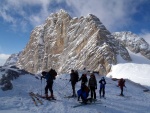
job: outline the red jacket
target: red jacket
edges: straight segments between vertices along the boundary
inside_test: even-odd
[[[118,82],[118,86],[123,87],[125,86],[125,81],[122,77]]]

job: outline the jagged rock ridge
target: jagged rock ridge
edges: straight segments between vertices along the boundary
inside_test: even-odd
[[[65,73],[73,69],[81,69],[86,68],[87,70],[98,71],[102,74],[105,74],[109,72],[112,64],[116,64],[117,62],[116,55],[120,53],[123,59],[128,61],[132,61],[126,49],[123,45],[119,45],[119,41],[114,38],[111,34],[100,21],[96,16],[90,14],[86,17],[75,18],[71,18],[69,14],[63,10],[60,11],[50,15],[46,20],[44,24],[36,27],[32,32],[28,44],[22,52],[17,63],[17,66],[28,71],[32,73],[36,73],[43,70],[49,70],[51,67],[56,69],[58,72]]]
[[[131,51],[135,53],[139,53],[144,56],[148,59],[150,60],[150,45],[142,38],[133,33],[129,32],[116,32],[112,34],[115,38],[116,39],[121,43],[119,44],[121,44],[126,47]]]

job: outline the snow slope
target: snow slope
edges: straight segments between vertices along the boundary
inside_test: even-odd
[[[127,62],[124,60],[119,56],[118,55],[118,59],[117,57],[119,63],[116,65],[112,66],[111,72],[107,74],[107,77],[120,78],[125,78],[133,81],[142,85],[149,86],[150,86],[150,60],[147,59],[139,54],[140,53],[136,54],[129,51],[131,50],[128,50],[132,60],[132,62]]]
[[[35,93],[44,94],[45,79],[41,81],[41,80],[31,75],[24,75],[20,76],[17,80],[12,81],[14,87],[13,90],[4,92],[3,93],[0,89],[0,113],[12,113],[10,112],[17,113],[149,113],[150,109],[150,100],[149,102],[150,96],[150,92],[143,92],[144,88],[128,80],[126,80],[126,87],[127,87],[124,92],[125,96],[126,95],[130,97],[125,97],[115,96],[119,94],[120,94],[120,90],[117,86],[116,88],[117,82],[118,81],[114,81],[109,78],[106,78],[107,85],[106,86],[106,99],[101,99],[102,104],[81,106],[81,107],[74,108],[70,107],[79,103],[78,102],[76,98],[67,99],[63,97],[66,95],[71,95],[72,92],[71,87],[69,80],[69,74],[66,74],[62,75],[58,75],[54,83],[54,94],[58,101],[54,102],[50,102],[46,100],[42,100],[44,104],[42,105],[38,104],[38,106],[35,106],[32,100],[28,94],[28,92],[32,91]],[[78,82],[76,86],[76,90],[80,88],[80,82]],[[97,79],[97,83],[99,81],[101,77],[97,75],[96,74]],[[99,86],[98,88],[96,92],[97,94],[97,99],[99,99],[99,95],[98,95]]]

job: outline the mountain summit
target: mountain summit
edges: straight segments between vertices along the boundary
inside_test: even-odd
[[[39,71],[45,70],[46,71],[52,68],[56,69],[58,72],[65,73],[70,71],[70,69],[81,69],[85,68],[88,70],[97,71],[101,74],[106,75],[110,70],[112,64],[117,64],[117,55],[120,54],[123,59],[127,61],[131,61],[130,55],[129,55],[128,51],[123,44],[112,35],[95,15],[89,14],[88,16],[84,17],[77,18],[77,17],[72,18],[68,13],[63,10],[61,10],[52,14],[46,19],[45,23],[41,25],[36,27],[31,33],[29,41],[25,48],[19,56],[19,60],[17,62],[17,66],[28,71],[32,73],[36,73]]]

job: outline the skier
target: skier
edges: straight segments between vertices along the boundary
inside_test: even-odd
[[[121,91],[121,92],[120,96],[124,96],[123,91],[123,87],[127,87],[125,85],[125,81],[122,77],[118,82],[118,86],[120,87]]]
[[[76,97],[75,88],[76,82],[78,82],[79,76],[77,70],[76,72],[73,70],[71,70],[70,77],[70,79],[72,87],[73,93],[72,97]]]
[[[45,96],[48,100],[50,98],[54,99],[53,90],[53,80],[57,78],[55,78],[57,74],[57,73],[54,69],[50,69],[50,71],[48,72],[43,71],[42,74],[41,79],[44,78],[45,78],[47,83],[45,87]],[[49,90],[51,94],[49,98],[48,94],[48,90]]]
[[[78,101],[80,101],[80,96],[82,100],[82,102],[86,104],[88,100],[87,98],[89,95],[89,91],[90,91],[88,87],[83,83],[82,83],[81,87],[82,88],[77,91],[78,97]]]
[[[91,99],[93,99],[93,94],[94,96],[95,101],[96,99],[96,94],[95,90],[97,89],[97,81],[94,74],[92,73],[90,76],[90,77],[88,85],[89,89],[90,87],[91,95]]]
[[[100,97],[101,99],[101,94],[103,93],[102,97],[106,98],[105,97],[105,88],[106,82],[104,77],[103,76],[99,82],[100,84],[100,90],[99,91]]]
[[[84,84],[86,85],[88,81],[86,74],[82,74],[82,75],[79,79],[78,81],[82,80],[81,81],[81,85]]]

